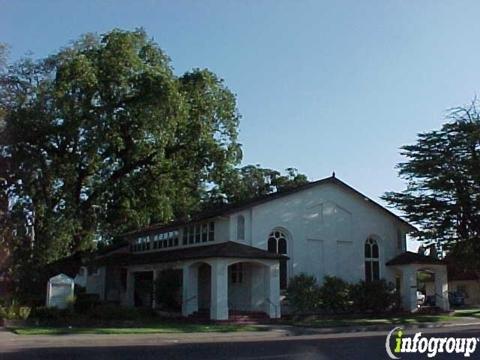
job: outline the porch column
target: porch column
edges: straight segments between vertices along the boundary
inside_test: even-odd
[[[126,306],[129,307],[134,307],[135,305],[135,298],[134,294],[135,288],[135,276],[134,278],[135,273],[133,271],[129,270],[127,272],[126,293]]]
[[[182,271],[183,278],[182,285],[182,315],[186,317],[197,311],[198,311],[198,267],[187,264],[183,266]]]
[[[213,320],[228,320],[229,316],[228,301],[228,267],[226,261],[223,259],[217,259],[211,262],[211,297],[210,318]]]
[[[157,288],[156,282],[158,278],[159,270],[155,269],[153,271],[152,290],[152,308],[155,309],[156,309],[157,305],[157,300],[156,302],[157,295],[157,291],[160,291]]]
[[[448,286],[447,266],[443,266],[435,270],[434,275],[435,273],[435,297],[436,305],[445,311],[449,311]]]
[[[403,307],[405,311],[415,312],[417,309],[417,281],[416,276],[417,270],[415,266],[410,265],[403,267],[402,272],[402,285],[401,294]]]
[[[266,282],[268,290],[267,291],[267,313],[271,319],[279,318],[281,317],[280,294],[279,264],[278,262],[271,265],[266,269],[267,280]]]

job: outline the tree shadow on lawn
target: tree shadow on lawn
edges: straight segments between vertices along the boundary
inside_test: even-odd
[[[344,316],[322,317],[313,317],[291,322],[294,325],[309,327],[336,327],[357,326],[380,325],[393,325],[408,324],[431,323],[435,323],[445,321],[459,320],[451,316],[447,315],[432,315],[420,314],[416,315],[412,314],[398,314],[400,315],[380,316]]]
[[[222,324],[198,324],[176,323],[163,323],[159,324],[152,324],[141,327],[108,327],[94,326],[90,327],[46,326],[37,326],[10,328],[10,330],[19,335],[61,335],[84,334],[113,335],[132,334],[154,334],[197,333],[224,333],[246,331],[260,331],[265,330],[264,328],[248,325]]]

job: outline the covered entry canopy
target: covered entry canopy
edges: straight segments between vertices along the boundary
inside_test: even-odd
[[[97,264],[122,266],[127,269],[126,298],[125,305],[134,306],[135,298],[135,273],[149,271],[153,273],[153,285],[161,272],[168,268],[182,270],[182,314],[188,317],[208,305],[211,320],[227,320],[229,316],[229,310],[239,309],[254,312],[259,311],[265,313],[271,318],[280,318],[280,289],[279,268],[280,260],[289,258],[284,256],[240,243],[230,241],[216,244],[193,246],[181,249],[139,253],[126,253],[114,254],[97,260]],[[161,288],[153,291],[162,291]],[[152,306],[156,306],[154,300]]]
[[[434,292],[435,302],[437,306],[446,311],[449,311],[448,288],[447,263],[443,260],[408,251],[396,256],[385,264],[390,267],[400,276],[401,282],[400,292],[402,297],[402,302],[405,309],[413,312],[417,310],[417,272],[424,271],[434,274],[435,281]]]

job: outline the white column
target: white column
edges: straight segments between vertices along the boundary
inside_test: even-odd
[[[126,306],[129,307],[134,307],[135,305],[135,299],[134,295],[135,287],[135,281],[134,272],[129,270],[128,270],[127,274],[126,295]]]
[[[281,317],[280,294],[279,264],[278,262],[269,266],[265,271],[267,277],[266,281],[267,307],[267,312],[270,318],[272,319]]]
[[[193,266],[188,264],[183,266],[182,272],[183,276],[182,287],[182,315],[186,317],[197,311],[198,311],[198,266]]]
[[[161,290],[159,289],[157,289],[156,282],[158,278],[159,270],[155,269],[153,271],[152,290],[152,307],[154,310],[157,306],[156,300],[157,296],[157,291]]]
[[[436,296],[435,297],[436,305],[445,311],[449,311],[448,286],[447,266],[442,266],[435,270],[435,292]]]
[[[404,310],[408,311],[413,312],[417,310],[417,286],[416,271],[416,267],[412,265],[407,265],[402,268],[402,282],[401,291],[402,303]]]
[[[228,301],[228,267],[226,261],[223,259],[217,259],[211,262],[211,297],[210,318],[214,320],[228,320],[229,316]]]

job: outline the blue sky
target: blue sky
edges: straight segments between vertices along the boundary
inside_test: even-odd
[[[170,56],[176,72],[181,73],[195,67],[208,68],[218,74],[238,97],[238,106],[241,114],[240,137],[244,152],[244,163],[259,163],[263,166],[278,169],[294,166],[313,179],[329,176],[334,169],[338,177],[376,200],[384,191],[403,189],[394,167],[401,159],[399,149],[400,145],[414,142],[416,133],[441,126],[448,108],[469,103],[478,92],[480,77],[478,69],[480,24],[478,17],[480,1],[408,1],[404,0],[356,1],[257,0],[177,1],[119,1],[109,0],[87,1],[54,1],[0,0],[0,40],[11,45],[11,59],[17,59],[30,50],[37,57],[48,55],[85,32],[105,32],[115,27],[126,29],[144,28]]]

